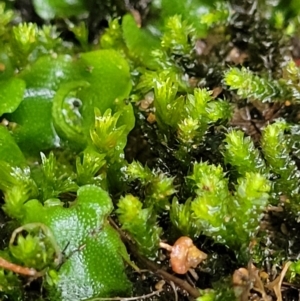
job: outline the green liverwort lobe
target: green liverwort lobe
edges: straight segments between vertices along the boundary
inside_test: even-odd
[[[65,301],[81,300],[98,296],[105,297],[110,297],[118,295],[125,296],[129,293],[130,288],[130,284],[125,274],[123,258],[129,261],[128,255],[124,246],[118,234],[108,223],[107,218],[113,209],[113,205],[111,200],[106,192],[100,188],[93,185],[81,186],[77,193],[77,199],[69,208],[65,208],[59,204],[47,206],[47,203],[43,206],[39,201],[33,200],[26,203],[24,207],[26,212],[24,223],[43,223],[51,230],[56,241],[61,250],[66,249],[67,258],[58,271],[56,285],[53,287],[49,287],[50,299],[54,301],[60,300]]]

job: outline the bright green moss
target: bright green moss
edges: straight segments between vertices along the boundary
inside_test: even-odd
[[[125,239],[131,247],[130,252],[138,263],[141,255],[161,263],[162,269],[172,273],[168,261],[158,257],[161,239],[171,244],[182,235],[190,236],[198,247],[205,248],[208,255],[205,270],[213,290],[201,290],[199,300],[234,300],[234,291],[228,281],[234,268],[247,265],[254,244],[258,254],[265,254],[259,227],[263,214],[268,214],[268,205],[283,206],[282,222],[296,221],[292,228],[298,228],[299,212],[299,136],[297,132],[300,70],[289,51],[288,41],[297,37],[298,8],[294,1],[282,10],[283,0],[275,7],[260,0],[255,11],[245,3],[202,1],[151,1],[144,7],[140,1],[72,1],[37,0],[32,2],[36,14],[49,25],[32,23],[17,18],[11,1],[9,10],[0,3],[0,162],[0,188],[3,199],[0,215],[12,221],[4,232],[1,256],[14,263],[33,269],[41,279],[37,298],[57,301],[82,300],[104,297],[129,296],[138,291],[125,272],[125,262],[134,267],[119,234],[112,226],[119,225]],[[0,268],[0,299],[7,294],[13,300],[30,300],[19,276]],[[271,250],[268,254],[268,264],[278,263],[282,258]],[[14,241],[6,244],[13,227],[20,230]],[[257,111],[244,117],[240,107]],[[294,277],[298,272],[298,262],[289,268]],[[283,260],[296,258],[290,251]],[[229,253],[233,264],[226,259]],[[254,262],[260,267],[265,262]]]

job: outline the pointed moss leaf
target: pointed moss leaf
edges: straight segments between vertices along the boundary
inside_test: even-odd
[[[295,162],[290,155],[291,149],[291,145],[290,138],[284,133],[289,129],[289,125],[283,120],[280,120],[275,123],[269,125],[264,129],[262,137],[262,150],[265,158],[269,165],[271,172],[276,176],[274,185],[275,192],[279,194],[279,195],[283,194],[287,195],[292,196],[297,194],[299,190],[299,183],[300,173]]]
[[[8,129],[3,126],[0,126],[0,160],[5,161],[10,164],[18,166],[21,166],[25,164],[25,159],[23,154],[19,148],[15,141],[9,132]]]
[[[172,223],[176,230],[180,232],[183,236],[184,235],[191,237],[195,237],[199,235],[200,231],[199,226],[195,221],[191,208],[191,199],[189,199],[183,204],[179,204],[178,199],[174,196],[172,203],[170,213],[170,218]]]
[[[153,206],[153,209],[158,212],[162,212],[164,210],[169,210],[170,206],[169,200],[171,195],[175,194],[176,192],[173,182],[174,178],[167,177],[165,174],[161,173],[157,174],[154,174],[152,179],[149,185],[146,189],[145,191],[146,195],[145,203],[148,207]]]
[[[12,33],[10,38],[9,36],[10,44],[10,51],[13,58],[14,65],[22,69],[37,59],[42,55],[48,54],[53,56],[56,51],[61,51],[65,46],[62,41],[54,25],[43,25],[42,27],[38,27],[36,23],[20,23],[12,28]]]
[[[224,176],[223,170],[220,166],[210,165],[206,163],[195,163],[193,169],[192,175],[188,177],[193,182],[197,196],[191,203],[191,208],[195,217],[195,221],[199,226],[201,230],[208,235],[221,242],[225,242],[226,226],[224,220],[224,216],[227,216],[228,210],[227,205],[231,196],[228,187],[228,181]]]
[[[106,174],[104,170],[100,170],[105,166],[106,162],[104,158],[105,158],[105,154],[100,154],[91,148],[89,147],[84,150],[82,157],[83,158],[77,157],[76,160],[77,182],[80,186],[88,184],[97,184],[103,188],[106,186]]]
[[[173,183],[174,179],[161,172],[151,171],[146,165],[145,167],[137,161],[134,161],[130,164],[129,164],[125,172],[126,176],[128,177],[129,181],[137,179],[141,182],[145,191],[145,205],[154,209],[155,211],[160,212],[165,209],[170,209],[169,199],[176,191]]]
[[[201,23],[207,25],[208,28],[218,25],[227,23],[230,14],[229,5],[226,3],[220,2],[216,2],[215,7],[210,9],[207,13],[201,16]]]
[[[76,38],[80,43],[83,49],[86,50],[89,48],[88,43],[88,29],[85,23],[86,22],[81,21],[78,25],[74,25],[72,22],[68,23],[68,27],[71,32],[73,32]]]
[[[230,105],[227,101],[223,101],[219,99],[215,100],[214,100],[208,103],[207,108],[207,112],[208,118],[210,123],[217,122],[218,120],[222,120],[224,121],[230,119],[232,113],[232,109]]]
[[[33,0],[34,9],[39,16],[44,19],[47,20],[53,19],[55,17],[59,17],[63,18],[64,17],[77,16],[85,12],[87,7],[86,6],[86,2],[82,0],[74,0],[70,1],[64,0]]]
[[[169,71],[159,73],[158,77],[154,79],[153,83],[154,89],[154,104],[156,111],[156,119],[159,126],[162,130],[167,130],[169,126],[174,129],[176,128],[181,116],[181,112],[183,111],[184,100],[182,96],[177,97],[178,88],[178,84],[174,77],[170,77]]]
[[[8,163],[4,161],[0,161],[0,188],[4,195],[4,204],[2,208],[6,213],[6,214],[12,218],[17,218],[19,219],[24,216],[23,204],[30,199],[34,198],[38,196],[38,189],[35,182],[32,180],[29,167],[17,167]]]
[[[237,90],[237,95],[243,98],[247,98],[252,101],[257,99],[263,102],[278,101],[282,101],[291,96],[291,94],[284,83],[256,75],[248,69],[244,67],[242,69],[234,68],[231,69],[225,73],[225,83],[229,86],[231,90]]]
[[[126,52],[126,47],[125,42],[123,38],[123,34],[122,27],[119,23],[119,19],[114,19],[109,22],[109,25],[100,39],[100,43],[103,49],[117,49],[121,52]]]
[[[124,271],[123,257],[129,260],[125,247],[116,231],[107,223],[107,217],[113,209],[113,205],[111,200],[106,192],[100,188],[92,185],[87,185],[82,187],[78,190],[76,202],[69,207],[71,208],[65,208],[59,205],[55,206],[47,207],[35,200],[26,203],[25,207],[26,213],[26,217],[23,223],[41,222],[50,228],[61,250],[66,248],[65,253],[70,256],[62,265],[57,274],[57,284],[49,288],[50,301],[60,300],[64,301],[79,300],[95,297],[110,297],[118,295],[125,296],[129,293],[130,285]]]
[[[199,195],[201,195],[207,191],[211,193],[214,191],[222,193],[227,191],[227,186],[228,180],[224,178],[224,174],[223,170],[221,166],[210,165],[205,162],[195,163],[193,166],[193,170],[192,174],[187,179],[191,179],[193,183],[196,190],[195,192]]]
[[[75,174],[68,167],[57,160],[52,151],[47,158],[43,153],[41,153],[42,163],[42,173],[41,178],[36,181],[40,183],[39,184],[43,201],[52,198],[58,197],[60,194],[70,192],[76,192],[78,188],[77,184],[75,182]]]
[[[255,147],[253,142],[250,137],[245,137],[243,131],[233,130],[226,135],[225,143],[226,141],[224,157],[225,157],[225,162],[230,164],[235,167],[239,175],[243,175],[247,172],[251,172],[264,171],[266,168],[265,163],[261,156],[259,152]]]
[[[141,163],[137,161],[134,161],[130,164],[129,164],[126,170],[126,175],[128,176],[129,180],[132,180],[139,179],[143,185],[147,185],[152,179],[153,175],[150,169],[146,166],[144,167]]]
[[[107,109],[103,114],[95,107],[95,126],[91,129],[90,134],[93,144],[97,149],[101,153],[105,153],[109,158],[118,157],[123,150],[126,144],[127,138],[125,133],[126,125],[122,125],[119,127],[117,127],[117,123],[120,116],[121,112],[119,111],[112,115],[111,109]]]
[[[194,94],[188,94],[186,98],[186,102],[182,113],[180,122],[177,125],[178,129],[177,134],[180,142],[179,148],[176,152],[176,157],[183,162],[187,162],[189,157],[189,153],[198,146],[201,142],[210,125],[218,121],[225,121],[229,119],[231,115],[231,108],[228,102],[217,99],[216,101],[212,96],[212,91],[196,88],[194,90]]]
[[[38,270],[42,270],[48,266],[53,264],[55,257],[55,250],[48,239],[46,235],[41,231],[37,231],[34,233],[33,231],[25,236],[21,234],[18,235],[16,241],[12,244],[9,245],[9,248],[11,255],[24,265],[34,268]]]
[[[189,55],[192,50],[194,44],[189,41],[194,39],[195,30],[192,26],[188,25],[186,21],[182,21],[181,16],[177,15],[168,18],[165,27],[165,32],[163,38],[162,36],[161,45],[166,51],[176,55]]]
[[[185,109],[188,114],[195,120],[200,120],[200,128],[199,132],[205,133],[208,124],[216,122],[218,120],[226,120],[230,118],[231,114],[231,108],[228,102],[219,100],[214,100],[212,96],[212,91],[205,89],[200,89],[198,88],[194,90],[194,95],[188,93],[187,99],[187,103]]]
[[[204,233],[211,236],[217,241],[224,243],[238,251],[240,247],[247,247],[251,239],[257,231],[259,227],[262,212],[268,204],[269,194],[271,187],[269,181],[263,176],[257,173],[246,173],[243,178],[238,179],[238,185],[236,185],[236,191],[234,195],[229,191],[228,182],[222,169],[220,166],[209,165],[206,163],[195,163],[192,175],[188,178],[193,181],[197,188],[196,192],[197,196],[191,203],[191,209],[193,213],[193,218],[195,222]],[[243,254],[243,252],[237,251],[237,254]]]
[[[162,230],[157,224],[155,211],[154,213],[150,208],[146,208],[142,209],[142,204],[139,199],[131,195],[127,195],[119,200],[118,206],[117,213],[123,229],[129,232],[135,240],[141,253],[147,256],[154,257],[159,245],[160,235]]]
[[[228,237],[226,239],[228,244],[235,248],[242,246],[247,247],[251,238],[253,238],[259,228],[263,212],[268,204],[269,194],[271,187],[269,182],[263,175],[256,173],[246,173],[244,178],[239,179],[236,187],[235,200],[235,208],[231,213],[231,217],[228,222],[228,229],[227,233]]]
[[[4,114],[5,113],[11,113],[17,109],[23,98],[23,96],[25,89],[26,84],[23,80],[15,78],[11,78],[11,79],[3,81],[0,81],[0,116]]]
[[[294,99],[298,101],[300,100],[300,90],[299,85],[300,73],[300,69],[292,59],[285,67],[283,70],[283,78],[288,87],[291,89],[291,92]]]
[[[178,125],[178,138],[183,144],[188,145],[188,144],[192,145],[192,144],[197,136],[198,136],[199,131],[198,131],[200,126],[199,121],[194,119],[190,117],[189,117],[182,120],[181,121]]]
[[[22,299],[22,285],[21,281],[16,274],[10,271],[5,270],[2,268],[0,268],[0,284],[1,288],[0,293],[1,295],[4,294],[13,301]],[[2,250],[1,255],[1,257],[7,259],[5,260],[9,260],[9,258],[5,258],[5,254]]]
[[[194,0],[190,1],[172,0],[161,0],[161,7],[163,16],[168,16],[181,15],[183,20],[187,20],[189,23],[194,24],[197,30],[197,34],[200,36],[204,36],[206,33],[206,27],[202,24],[201,24],[199,16],[202,14],[207,13],[209,6],[215,1],[204,1]]]
[[[17,65],[24,66],[28,61],[29,56],[33,50],[37,47],[38,41],[37,36],[38,32],[38,28],[36,24],[32,23],[20,23],[12,28],[11,45],[11,50],[14,55]]]

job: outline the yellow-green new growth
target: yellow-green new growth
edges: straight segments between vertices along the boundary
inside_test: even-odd
[[[245,173],[244,177],[239,178],[234,193],[229,191],[228,182],[221,166],[210,165],[206,163],[195,163],[192,174],[188,177],[197,196],[189,204],[190,200],[184,205],[180,205],[176,202],[172,204],[171,219],[175,226],[182,232],[191,235],[201,232],[209,236],[213,237],[216,241],[224,243],[236,250],[242,249],[237,251],[238,255],[244,256],[242,251],[249,243],[251,239],[257,232],[262,213],[268,203],[269,193],[271,188],[269,182],[265,177],[258,173]],[[186,213],[185,219],[181,214]]]
[[[249,99],[250,101],[259,100],[263,102],[279,101],[283,101],[290,96],[290,93],[283,82],[281,82],[256,75],[248,69],[244,67],[240,69],[236,68],[232,68],[228,71],[225,72],[224,79],[225,84],[229,86],[231,90],[237,90],[237,95],[244,99]]]
[[[125,197],[121,198],[118,204],[117,214],[123,229],[129,232],[130,234],[135,240],[138,246],[139,251],[144,254],[150,257],[154,257],[159,246],[160,239],[160,235],[162,230],[157,224],[157,216],[155,212],[150,208],[146,208],[142,209],[143,205],[138,198],[131,195],[126,195]]]
[[[240,176],[244,176],[246,172],[264,172],[266,169],[265,163],[260,154],[257,148],[256,149],[253,142],[250,137],[246,137],[242,131],[238,130],[231,130],[226,136],[225,141],[225,150],[224,155],[225,163],[228,163],[235,168]]]

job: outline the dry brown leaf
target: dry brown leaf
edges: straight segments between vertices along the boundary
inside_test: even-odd
[[[283,269],[280,274],[275,280],[265,286],[269,289],[272,289],[274,292],[277,298],[277,301],[282,301],[282,297],[281,290],[282,283],[286,273],[287,273],[289,266],[293,263],[291,262],[286,262],[283,268]]]

